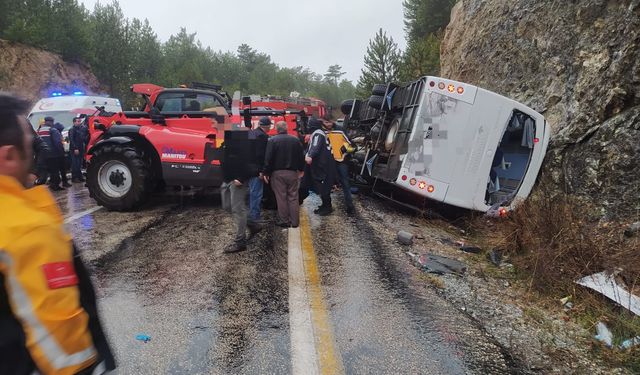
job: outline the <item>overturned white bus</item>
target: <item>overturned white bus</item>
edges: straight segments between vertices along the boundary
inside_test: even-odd
[[[365,101],[353,100],[345,101],[341,108],[345,116],[345,130],[362,147],[354,159],[359,177],[374,185],[381,180],[424,197],[462,208],[502,214],[528,196],[535,182],[543,161],[550,137],[550,129],[543,116],[530,108],[515,101],[475,86],[438,77],[423,77],[404,86],[389,84],[375,86],[371,97]]]

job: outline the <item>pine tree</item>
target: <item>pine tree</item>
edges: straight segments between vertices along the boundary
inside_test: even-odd
[[[369,95],[374,85],[378,83],[386,83],[397,80],[400,63],[400,53],[397,44],[393,41],[392,37],[388,36],[382,29],[379,29],[374,38],[370,40],[364,60],[365,67],[361,71],[361,75],[357,85],[357,89],[360,96],[364,97]]]
[[[342,67],[340,65],[337,64],[329,66],[327,73],[325,73],[324,78],[325,76],[325,81],[337,86],[342,76],[346,74],[346,73],[342,71]]]
[[[408,45],[403,57],[400,76],[403,81],[409,81],[425,75],[438,75],[440,66],[440,40],[434,33],[427,36],[413,41],[409,41]]]

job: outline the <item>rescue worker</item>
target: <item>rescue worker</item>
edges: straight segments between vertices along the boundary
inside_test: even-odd
[[[321,197],[322,203],[314,212],[316,215],[325,216],[331,214],[333,210],[330,194],[333,184],[335,172],[335,162],[331,152],[331,146],[323,127],[323,122],[316,118],[309,119],[309,129],[313,131],[310,138],[308,150],[305,157],[305,161],[310,167],[313,190]]]
[[[246,202],[248,191],[248,181],[252,176],[249,169],[251,149],[248,130],[231,130],[225,132],[223,155],[224,161],[222,164],[223,178],[223,183],[220,188],[223,208],[232,214],[236,229],[233,243],[226,247],[224,253],[233,253],[243,251],[247,249],[247,235],[246,237],[248,212]]]
[[[278,134],[270,139],[267,146],[264,171],[265,182],[270,183],[275,194],[278,208],[278,218],[276,225],[287,228],[290,227],[295,228],[299,226],[299,192],[300,180],[303,176],[305,167],[303,146],[297,137],[288,134],[288,126],[285,121],[281,121],[276,124]]]
[[[249,136],[254,144],[253,149],[253,159],[250,164],[250,172],[252,175],[248,182],[249,196],[249,202],[248,227],[252,235],[257,233],[262,230],[261,213],[261,207],[263,196],[263,171],[265,159],[265,155],[267,144],[269,137],[267,133],[271,129],[272,122],[269,117],[265,116],[260,118],[258,128],[251,130]]]
[[[49,151],[47,155],[47,159],[48,171],[50,175],[50,180],[49,187],[54,191],[59,191],[65,189],[60,186],[61,176],[63,174],[62,165],[64,162],[64,148],[61,134],[57,129],[53,127],[54,121],[53,117],[45,117],[45,122],[39,129],[38,134],[47,145]]]
[[[27,120],[22,116],[28,107],[28,102],[0,92],[0,200],[3,208],[0,212],[0,374],[24,375],[29,374],[89,374],[104,373],[115,368],[115,363],[99,321],[94,291],[87,271],[63,226],[63,217],[50,192],[43,185],[27,189],[29,169],[32,162],[32,136]]]
[[[349,178],[349,174],[348,159],[351,153],[355,152],[355,148],[347,136],[342,130],[336,129],[334,122],[329,119],[325,119],[323,122],[327,132],[327,136],[331,145],[331,150],[335,161],[336,169],[336,179],[342,187],[346,210],[347,215],[351,216],[355,214],[355,209],[351,192],[351,188]]]
[[[68,135],[69,139],[69,150],[71,158],[71,166],[72,182],[77,183],[83,182],[85,181],[82,175],[82,167],[87,145],[86,141],[87,137],[82,125],[83,121],[81,117],[75,117],[73,120],[73,125],[69,131]]]

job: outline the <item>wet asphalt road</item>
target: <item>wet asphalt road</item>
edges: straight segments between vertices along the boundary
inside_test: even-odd
[[[215,197],[196,200],[183,193],[155,198],[149,207],[137,213],[117,213],[95,208],[85,189],[78,185],[56,195],[71,232],[93,270],[103,321],[117,358],[119,374],[284,374],[292,372],[289,315],[289,279],[287,267],[288,231],[271,225],[251,241],[248,252],[225,255],[222,250],[230,241],[233,227],[230,217],[220,209]],[[317,203],[311,197],[305,206],[319,270],[322,294],[326,303],[337,359],[346,373],[415,374],[497,374],[518,372],[500,347],[474,323],[414,277],[417,272],[401,252],[386,247],[363,218],[347,218],[339,208],[329,217],[317,217],[311,212]],[[140,334],[151,336],[147,343],[135,339]],[[266,211],[266,220],[272,219],[273,212]]]

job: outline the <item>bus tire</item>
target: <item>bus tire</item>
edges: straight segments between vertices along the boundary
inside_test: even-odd
[[[385,105],[385,98],[382,96],[372,95],[369,99],[368,103],[369,107],[379,110],[384,110],[383,106]]]
[[[372,90],[371,94],[375,96],[383,96],[386,94],[388,85],[386,84],[375,84],[372,89]]]
[[[342,102],[340,107],[341,111],[344,115],[350,115],[355,101],[354,99],[347,99]]]

